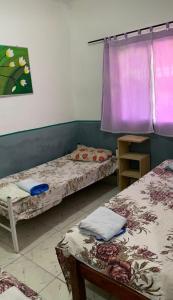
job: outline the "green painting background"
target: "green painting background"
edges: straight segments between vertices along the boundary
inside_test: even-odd
[[[33,93],[31,76],[30,72],[27,74],[24,73],[24,68],[25,66],[21,67],[19,64],[19,57],[23,57],[24,58],[26,62],[26,66],[30,68],[28,52],[27,48],[8,46],[0,45],[0,95],[9,95],[22,94]],[[14,52],[14,56],[10,58],[6,56],[6,50],[10,48]],[[21,80],[25,79],[27,83],[28,84],[23,87],[20,83],[20,79]],[[9,65],[10,61],[15,63],[15,67],[9,67]],[[12,93],[12,89],[15,85],[16,86],[16,90]]]

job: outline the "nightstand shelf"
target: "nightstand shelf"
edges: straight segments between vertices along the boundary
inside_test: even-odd
[[[119,168],[119,186],[120,190],[124,189],[125,188],[132,182],[140,178],[147,173],[150,169],[150,158],[149,154],[144,153],[130,152],[129,147],[132,143],[136,143],[140,144],[150,139],[147,137],[131,135],[126,135],[121,137],[118,140],[118,146]],[[136,169],[131,168],[132,162],[132,161],[136,161],[137,165],[138,163],[138,168]]]
[[[129,153],[126,153],[122,155],[119,156],[120,159],[126,159],[140,161],[146,158],[147,154],[139,153],[127,152]]]
[[[126,170],[121,173],[122,176],[127,177],[139,179],[140,177],[140,172],[136,170],[128,169],[130,170]]]

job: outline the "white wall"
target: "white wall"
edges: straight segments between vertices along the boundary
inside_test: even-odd
[[[71,95],[71,67],[69,27],[69,20],[68,11],[66,5],[60,2],[53,0],[14,0],[6,1],[0,0],[0,45],[16,45],[30,48],[29,49],[30,63],[34,94],[22,96],[0,97],[0,134],[1,134],[49,125],[73,120],[73,107]]]
[[[102,0],[74,0],[69,7],[71,14],[72,54],[73,71],[72,75],[73,81],[73,95],[75,106],[75,119],[95,120],[100,119],[101,104],[102,68],[102,44],[97,44],[88,46],[87,42],[94,39],[119,33],[171,20],[173,19],[173,0]]]
[[[14,0],[6,1],[0,0],[0,44],[15,45],[28,47],[29,51],[34,94],[32,95],[5,97],[0,97],[0,134],[1,134],[49,125],[74,120],[72,119],[91,120],[100,119],[101,104],[102,68],[102,64],[103,44],[97,44],[88,46],[87,42],[90,40],[142,27],[147,25],[151,25],[170,20],[172,20],[173,0],[88,0]]]

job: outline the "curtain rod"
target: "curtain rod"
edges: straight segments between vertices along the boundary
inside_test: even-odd
[[[161,23],[153,26],[149,26],[145,27],[135,30],[129,31],[124,33],[116,34],[111,36],[98,39],[94,40],[88,42],[88,44],[91,44],[101,42],[108,38],[120,37],[121,36],[131,34],[133,33],[142,31],[147,30],[153,29],[158,27],[166,25],[169,29],[169,25],[172,24],[173,24],[173,21],[168,21],[170,22]]]

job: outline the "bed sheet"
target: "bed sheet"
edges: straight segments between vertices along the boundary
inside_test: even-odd
[[[69,159],[69,155],[67,155],[62,157],[48,162],[38,166],[25,171],[20,172],[13,175],[8,176],[4,178],[0,179],[0,188],[7,185],[9,183],[14,183],[27,178],[31,177],[37,181],[44,182],[49,184],[49,188],[48,192],[43,193],[38,196],[31,196],[21,199],[17,201],[13,201],[13,210],[15,215],[16,221],[23,219],[28,219],[36,216],[40,214],[61,202],[63,198],[95,182],[114,173],[117,167],[117,160],[113,157],[101,163],[95,162],[89,162],[73,161]],[[8,214],[7,211],[0,207],[0,214],[8,218]],[[6,202],[0,201],[1,206],[6,206]]]
[[[112,198],[105,206],[111,209],[122,216],[127,218],[127,230],[125,234],[113,239],[108,242],[98,242],[95,238],[81,234],[77,224],[67,232],[63,240],[58,243],[57,249],[58,258],[68,284],[70,288],[70,276],[68,262],[68,257],[72,255],[87,265],[104,274],[114,280],[126,285],[142,294],[149,299],[156,300],[173,300],[173,172],[166,171],[165,168],[171,161],[165,161],[139,180]]]

